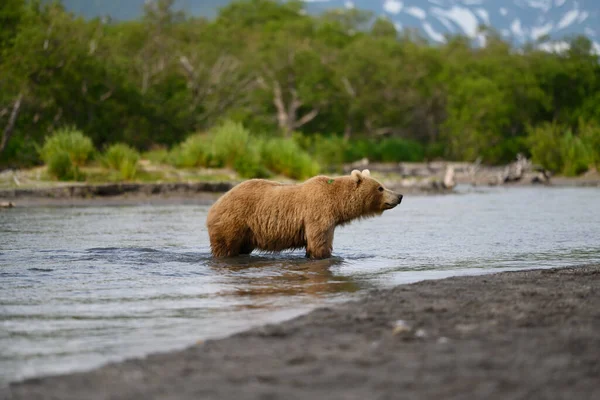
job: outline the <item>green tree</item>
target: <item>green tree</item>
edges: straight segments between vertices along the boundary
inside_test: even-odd
[[[376,37],[380,37],[395,38],[399,35],[392,21],[387,18],[381,17],[376,19],[371,29],[371,34]]]

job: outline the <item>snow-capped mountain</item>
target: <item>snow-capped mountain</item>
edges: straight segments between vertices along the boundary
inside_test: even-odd
[[[373,11],[375,15],[388,17],[399,29],[408,27],[420,29],[426,37],[436,42],[443,42],[446,34],[463,34],[483,43],[485,39],[479,32],[478,27],[484,25],[492,27],[506,39],[511,40],[518,44],[537,41],[547,35],[553,41],[542,45],[548,47],[559,47],[564,46],[563,38],[576,35],[585,35],[593,41],[596,51],[600,53],[600,0],[304,0],[309,10],[313,12],[333,8],[357,8]]]
[[[564,38],[576,35],[585,35],[593,41],[597,52],[600,53],[600,0],[304,0],[309,13],[316,13],[335,8],[355,8],[372,11],[376,16],[386,16],[394,22],[397,28],[417,28],[428,38],[435,42],[443,42],[446,34],[464,34],[483,44],[485,38],[477,31],[480,24],[492,27],[506,39],[518,44],[537,41],[547,35],[554,41],[540,45],[549,49],[565,47]],[[109,15],[118,20],[135,18],[141,16],[145,0],[62,0],[67,8],[78,14],[89,17]],[[219,9],[232,1],[230,0],[175,0],[175,7],[197,15],[213,17]]]

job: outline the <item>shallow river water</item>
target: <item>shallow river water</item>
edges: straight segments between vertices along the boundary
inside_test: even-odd
[[[220,337],[261,324],[285,320],[318,306],[348,299],[367,289],[463,274],[478,274],[504,270],[600,263],[600,190],[591,188],[495,188],[475,189],[463,188],[454,196],[406,196],[400,206],[377,218],[354,223],[336,230],[333,259],[310,262],[299,252],[265,256],[255,255],[220,261],[211,259],[205,221],[208,206],[188,205],[85,207],[41,207],[0,210],[0,384],[28,377],[89,369],[107,362],[185,347],[203,339]]]

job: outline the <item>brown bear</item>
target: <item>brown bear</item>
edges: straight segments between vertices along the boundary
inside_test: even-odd
[[[217,200],[208,213],[207,224],[212,254],[216,257],[227,257],[250,253],[255,249],[268,252],[276,252],[288,249],[306,248],[306,256],[312,258],[326,258],[331,257],[335,226],[346,224],[356,219],[375,216],[400,204],[403,196],[387,189],[378,181],[370,177],[369,170],[353,170],[350,175],[333,178],[322,176],[316,176],[300,184],[286,184],[260,179],[251,179],[236,186]]]

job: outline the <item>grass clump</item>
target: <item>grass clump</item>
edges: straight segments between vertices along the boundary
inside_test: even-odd
[[[262,159],[265,166],[274,173],[281,174],[294,179],[304,179],[318,174],[319,170],[319,164],[312,159],[309,154],[302,149],[295,141],[288,139],[276,138],[265,141],[261,147]]]
[[[56,131],[53,135],[47,137],[41,150],[40,155],[42,159],[47,165],[49,174],[60,180],[83,180],[85,176],[80,169],[90,158],[94,150],[93,144],[90,138],[86,137],[82,132],[72,127],[67,127]]]
[[[561,172],[566,176],[576,176],[587,171],[592,162],[591,153],[584,142],[580,137],[573,135],[572,131],[566,131],[562,138],[563,154],[564,164]]]
[[[388,162],[415,162],[422,161],[425,156],[425,147],[419,143],[413,140],[398,138],[388,138],[381,140],[377,148],[379,156],[377,161]]]
[[[261,158],[261,141],[257,141],[248,145],[245,152],[238,156],[237,157],[234,162],[233,167],[240,176],[244,178],[265,178],[270,176],[270,172],[264,164]]]
[[[297,133],[294,136],[294,141],[306,152],[312,155],[316,162],[328,170],[341,172],[342,165],[345,161],[345,156],[349,143],[340,136],[310,135],[310,136]]]
[[[398,138],[361,138],[347,139],[333,135],[329,136],[319,135],[303,136],[297,133],[295,140],[302,148],[312,154],[320,164],[331,170],[339,169],[343,164],[366,158],[373,162],[416,162],[425,160],[426,148],[417,141]]]
[[[529,129],[528,141],[533,161],[541,165],[545,168],[553,172],[562,174],[566,176],[575,176],[586,171],[594,160],[593,151],[585,137],[576,136],[571,129],[562,126],[555,123],[549,123]]]
[[[261,141],[251,136],[248,130],[238,123],[227,121],[206,134],[196,134],[189,137],[180,145],[174,148],[170,154],[170,163],[175,166],[188,168],[203,167],[219,168],[226,167],[233,168],[242,178],[252,178],[267,177],[269,172],[262,162],[260,149]]]
[[[207,134],[202,133],[189,136],[184,142],[174,148],[169,155],[169,163],[177,167],[191,168],[198,167],[212,167],[216,168],[225,167],[235,168],[236,161],[239,165],[246,165],[255,156],[246,154],[250,146],[250,133],[240,124],[228,121],[213,130]],[[237,161],[239,157],[245,159],[242,161]]]
[[[134,179],[138,171],[138,163],[140,156],[136,150],[126,144],[118,143],[110,146],[106,151],[102,160],[106,167],[113,170],[118,171],[120,180],[129,180]]]
[[[169,149],[165,148],[158,147],[144,152],[141,156],[143,159],[148,160],[154,163],[159,164],[169,164],[170,154]]]
[[[546,169],[551,171],[557,173],[562,171],[564,162],[563,157],[563,151],[561,148],[561,141],[562,127],[553,123],[529,128],[528,137],[528,142],[533,162],[538,163]]]
[[[198,134],[190,136],[182,143],[171,150],[168,159],[168,163],[175,166],[188,168],[203,167],[220,168],[224,167],[233,168],[242,178],[258,178],[269,177],[272,173],[281,174],[297,180],[315,175],[319,170],[319,164],[292,139],[277,138],[273,139],[263,139],[253,135],[240,123],[227,121],[205,134]]]
[[[44,157],[44,161],[46,162],[49,174],[59,180],[65,181],[76,180],[83,180],[85,176],[78,167],[73,164],[67,152],[62,151],[52,152],[51,156]]]
[[[213,160],[211,138],[205,134],[195,134],[190,136],[182,143],[171,151],[169,158],[170,163],[177,167],[191,168],[196,167],[210,167],[212,158]]]
[[[583,142],[589,150],[589,156],[597,171],[600,171],[600,126],[594,123],[588,123],[580,122],[579,127],[579,134]]]
[[[362,139],[352,139],[349,144],[345,147],[344,152],[344,162],[353,162],[359,160],[363,158],[367,158],[372,161],[376,161],[379,157],[377,146],[377,144],[374,140],[370,139]]]
[[[254,150],[249,150],[250,146],[250,133],[242,124],[230,121],[226,121],[221,125],[217,127],[211,132],[212,136],[212,149],[213,165],[218,167],[223,166],[233,167],[239,157],[249,157],[244,154]]]

